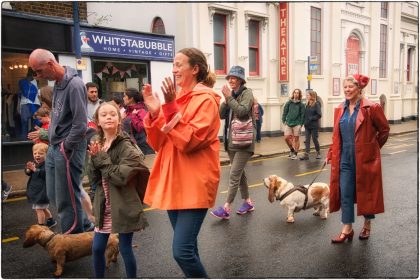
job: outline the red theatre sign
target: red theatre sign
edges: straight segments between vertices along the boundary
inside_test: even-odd
[[[280,2],[279,5],[279,52],[279,82],[288,82],[288,2]]]

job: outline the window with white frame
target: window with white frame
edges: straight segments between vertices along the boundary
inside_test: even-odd
[[[381,2],[381,17],[384,18],[388,18],[388,2]]]
[[[381,24],[380,27],[380,43],[379,72],[379,77],[382,78],[386,78],[387,76],[387,25]]]
[[[249,38],[249,75],[252,76],[258,76],[260,73],[260,22],[256,20],[249,20],[248,28]]]
[[[152,33],[165,34],[165,26],[162,19],[160,17],[156,17],[153,21],[152,26]]]
[[[213,30],[214,52],[214,68],[216,74],[226,74],[227,72],[227,15],[215,13],[213,16]]]
[[[311,7],[311,39],[310,37],[311,43],[311,56],[316,56],[317,58],[318,63],[319,63],[317,68],[316,71],[313,71],[313,74],[320,75],[322,72],[321,65],[322,67],[321,61],[322,63],[321,54],[321,8]]]
[[[413,73],[414,55],[414,49],[415,48],[412,47],[408,48],[407,57],[407,82],[411,82],[413,79]]]

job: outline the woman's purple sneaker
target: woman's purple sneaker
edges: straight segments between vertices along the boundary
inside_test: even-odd
[[[228,219],[230,218],[230,214],[222,207],[218,207],[217,209],[210,212],[211,214],[212,215],[217,218],[222,219]]]
[[[255,210],[254,206],[247,202],[244,202],[240,208],[236,211],[237,214],[242,215]]]

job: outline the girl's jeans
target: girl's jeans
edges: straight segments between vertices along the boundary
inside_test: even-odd
[[[208,209],[188,209],[186,210],[167,210],[168,214],[174,233],[174,237],[172,246],[174,259],[175,259],[182,270],[186,278],[209,278],[201,262],[198,251],[197,238]]]
[[[95,232],[92,248],[93,261],[94,265],[94,270],[95,278],[104,278],[105,270],[105,252],[110,234],[102,233]],[[119,249],[122,257],[124,261],[126,272],[127,278],[136,278],[137,271],[136,260],[132,248],[132,244],[133,232],[129,233],[119,233]]]

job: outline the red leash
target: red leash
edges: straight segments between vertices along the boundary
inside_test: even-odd
[[[70,172],[70,163],[65,152],[64,145],[64,140],[60,145],[60,151],[62,154],[66,162],[66,173],[69,191],[73,208],[74,214],[74,220],[73,224],[70,229],[66,232],[63,234],[68,234],[73,231],[77,224],[77,211],[75,198],[74,191],[71,179]]]

